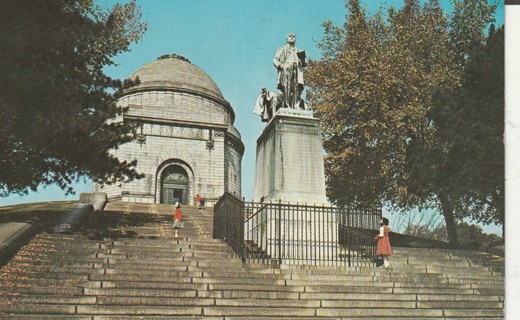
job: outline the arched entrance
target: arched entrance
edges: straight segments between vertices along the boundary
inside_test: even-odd
[[[189,178],[188,174],[185,169],[180,166],[176,165],[171,165],[164,169],[161,175],[161,203],[166,204],[175,204],[175,202],[179,202],[182,204],[188,204],[189,198]]]

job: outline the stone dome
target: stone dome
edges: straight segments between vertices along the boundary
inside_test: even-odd
[[[215,82],[203,71],[198,67],[194,65],[187,59],[181,56],[175,55],[165,55],[160,57],[156,60],[141,67],[130,76],[130,80],[139,77],[141,83],[133,89],[143,90],[144,89],[164,89],[187,92],[211,97],[224,103],[228,104]]]

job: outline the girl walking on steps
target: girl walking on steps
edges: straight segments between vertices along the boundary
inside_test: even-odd
[[[384,262],[384,266],[385,268],[389,267],[389,263],[388,258],[392,253],[392,249],[390,244],[389,237],[390,228],[388,227],[389,221],[388,219],[383,217],[380,222],[380,228],[378,236],[378,240],[377,255],[382,257]]]
[[[181,227],[182,216],[182,212],[180,203],[178,202],[177,201],[175,205],[176,209],[174,215],[174,217],[173,228],[176,229]]]

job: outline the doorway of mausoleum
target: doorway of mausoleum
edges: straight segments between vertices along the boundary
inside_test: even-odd
[[[176,165],[171,165],[164,169],[161,175],[161,203],[166,204],[174,204],[179,201],[182,204],[188,204],[189,196],[189,177],[185,169],[180,166]]]

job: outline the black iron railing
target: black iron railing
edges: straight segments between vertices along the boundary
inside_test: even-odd
[[[243,202],[229,194],[225,194],[219,201],[215,207],[214,226],[214,238],[226,239],[243,261],[251,261],[267,263],[286,264],[337,265],[357,265],[361,263],[370,264],[374,261],[376,249],[373,237],[376,233],[381,215],[381,210],[363,210],[344,207],[292,204],[280,202],[261,203],[251,202]]]
[[[345,206],[338,207],[340,220],[339,222],[338,241],[341,248],[341,257],[346,260],[347,264],[351,266],[354,262],[361,263],[374,263],[377,249],[376,243],[373,239],[379,228],[382,212],[380,208],[372,209],[362,209]]]
[[[213,231],[213,238],[226,240],[228,243],[242,259],[246,258],[245,252],[244,231],[244,202],[229,193],[225,193],[217,203],[214,208]]]

